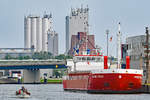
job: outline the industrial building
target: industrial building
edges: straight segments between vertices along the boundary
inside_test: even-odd
[[[54,31],[49,31],[48,34],[48,52],[50,52],[54,55],[52,56],[58,56],[58,34]]]
[[[52,24],[52,16],[51,14],[47,15],[49,14],[43,14],[45,15],[41,18],[40,16],[32,16],[34,15],[25,16],[24,21],[24,47],[27,48],[32,48],[30,47],[34,48],[32,47],[36,48],[34,50],[34,52],[39,52],[43,51],[48,52],[48,48],[53,48],[53,45],[47,45],[51,43],[48,43],[49,38],[48,35],[49,33],[47,32],[51,31],[49,32],[53,31]],[[58,39],[55,39],[57,40],[53,42],[56,42],[58,43]],[[52,54],[55,52],[51,52]],[[59,51],[57,50],[56,50],[57,52]],[[56,46],[58,46],[57,44]],[[58,37],[58,34],[57,35]]]
[[[9,55],[10,57],[17,58],[21,56],[23,57],[26,56],[32,57],[33,51],[35,51],[31,48],[0,48],[0,59],[7,59],[5,57]]]
[[[66,16],[66,53],[68,54],[69,51],[71,47],[71,39],[72,35],[77,35],[78,32],[86,32],[88,35],[89,31],[89,24],[88,20],[89,14],[89,8],[87,7],[88,8],[84,8],[80,7],[82,8],[72,9],[71,10],[70,16]]]
[[[144,44],[146,40],[146,36],[144,35],[138,35],[140,36],[136,36],[128,37],[126,40],[126,42],[128,45],[127,55],[130,56],[130,60],[132,60],[130,62],[131,68],[136,69],[141,69],[141,67],[145,69],[144,66],[144,53],[145,47],[144,49]]]
[[[94,35],[87,35],[86,32],[78,32],[78,34],[76,35],[72,35],[71,42],[71,48],[69,52],[70,55],[74,55],[77,49],[79,51],[78,54],[81,54],[85,51],[92,55],[93,53],[93,56],[96,52],[95,51],[96,47],[95,49],[95,40]]]

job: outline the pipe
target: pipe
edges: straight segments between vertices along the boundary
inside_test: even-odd
[[[130,69],[130,57],[128,56],[126,56],[126,69]]]
[[[108,69],[108,57],[106,56],[104,56],[104,69]]]

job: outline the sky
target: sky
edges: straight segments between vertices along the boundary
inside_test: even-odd
[[[138,35],[145,34],[145,28],[146,26],[150,27],[150,14],[149,12],[150,8],[149,3],[150,5],[150,0],[0,0],[0,48],[20,48],[24,47],[24,16],[31,14],[42,16],[46,10],[47,13],[52,13],[53,21],[53,27],[55,31],[59,34],[59,53],[61,54],[65,52],[65,17],[70,14],[71,7],[72,8],[80,8],[82,4],[85,8],[88,4],[89,10],[89,14],[90,34],[95,34],[95,40],[97,45],[99,45],[102,49],[103,53],[106,54],[106,32],[107,28],[110,31],[109,36],[110,38],[112,35],[112,42],[109,43],[109,55],[116,56],[116,41],[117,37],[116,36],[118,29],[118,23],[121,22],[122,43],[123,42],[125,42],[126,37]]]

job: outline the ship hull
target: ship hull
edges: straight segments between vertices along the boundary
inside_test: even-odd
[[[142,74],[123,73],[94,73],[96,74],[91,73],[87,73],[81,74],[77,73],[75,74],[70,74],[69,76],[73,78],[71,79],[63,80],[63,82],[64,90],[77,91],[85,91],[89,93],[139,93],[141,92],[142,82]]]

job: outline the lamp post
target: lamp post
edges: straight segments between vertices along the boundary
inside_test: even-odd
[[[106,32],[107,38],[107,57],[108,55],[108,44],[109,46],[108,42],[108,38],[109,30],[107,28]]]

